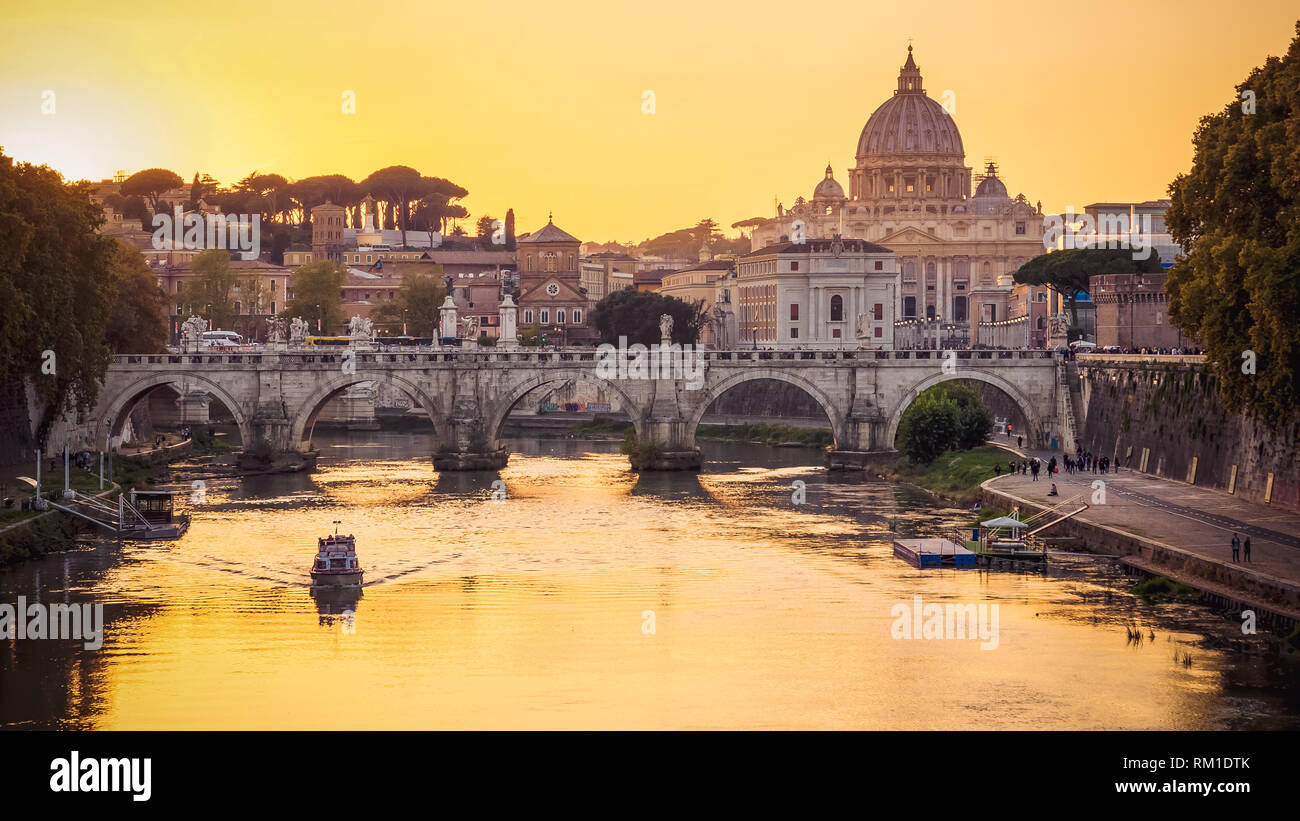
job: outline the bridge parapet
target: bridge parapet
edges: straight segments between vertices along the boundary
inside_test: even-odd
[[[383,349],[312,349],[122,355],[114,356],[95,416],[101,443],[105,424],[117,431],[133,403],[158,386],[169,385],[184,395],[208,392],[228,405],[239,423],[246,447],[275,452],[304,450],[319,410],[332,398],[362,382],[377,382],[405,392],[433,423],[444,469],[485,464],[478,456],[493,454],[487,461],[505,463],[499,431],[511,409],[531,391],[586,379],[614,396],[643,440],[658,442],[667,453],[698,454],[694,434],[707,408],[726,391],[750,381],[769,379],[794,385],[818,401],[831,423],[838,463],[857,465],[865,454],[891,450],[901,412],[927,387],[951,379],[971,379],[995,386],[1024,411],[1030,440],[1044,441],[1044,433],[1057,430],[1055,352],[1031,350],[881,351],[702,350],[702,372],[688,382],[684,374],[614,377],[601,370],[602,353],[592,349],[531,350]]]

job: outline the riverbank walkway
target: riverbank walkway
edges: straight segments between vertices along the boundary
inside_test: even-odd
[[[1248,501],[1230,494],[1124,468],[1117,473],[1065,472],[1063,468],[1053,477],[1045,469],[1053,455],[1060,461],[1063,452],[1018,448],[996,435],[989,442],[1009,451],[1008,459],[1035,455],[1044,465],[1036,482],[1031,473],[1004,475],[988,484],[989,488],[1047,508],[1081,495],[1081,502],[1090,503],[1096,479],[1105,482],[1106,504],[1092,505],[1074,518],[1195,554],[1202,559],[1285,586],[1300,586],[1300,513]],[[1252,561],[1246,563],[1243,551],[1239,561],[1232,561],[1231,542],[1234,531],[1242,538],[1251,537]],[[1237,592],[1227,585],[1216,585],[1199,578],[1195,585],[1230,596]],[[1058,497],[1047,496],[1053,482],[1058,486]]]

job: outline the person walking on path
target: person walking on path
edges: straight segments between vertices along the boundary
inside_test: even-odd
[[[1034,481],[1038,481],[1038,475],[1040,470],[1039,463],[1036,459],[1031,465],[1032,479]]]
[[[1241,544],[1239,536],[1234,531],[1234,534],[1231,542],[1232,554],[1232,560],[1235,562],[1239,560],[1240,543]]]
[[[1018,448],[1023,446],[1023,436],[1017,436],[1017,444]]]
[[[1251,540],[1249,536],[1247,536],[1244,542],[1244,546],[1243,557],[1246,562],[1251,562]]]

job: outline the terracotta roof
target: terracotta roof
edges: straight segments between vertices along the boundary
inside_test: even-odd
[[[579,240],[556,226],[552,222],[548,222],[548,224],[540,230],[525,237],[519,239],[518,242],[525,243],[556,242],[572,242],[579,243]]]

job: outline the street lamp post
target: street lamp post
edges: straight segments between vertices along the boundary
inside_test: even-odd
[[[758,327],[754,326],[752,329],[753,348],[756,352],[757,348],[757,337]]]

